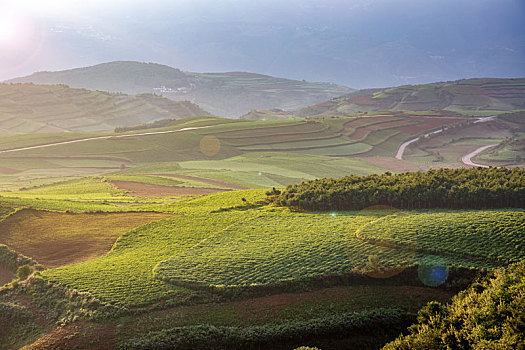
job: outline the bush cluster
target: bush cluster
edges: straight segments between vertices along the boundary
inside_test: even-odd
[[[488,277],[455,296],[450,305],[443,305],[437,302],[431,302],[418,313],[418,323],[409,327],[409,334],[398,338],[384,347],[385,350],[404,349],[525,349],[525,261],[508,266],[507,270],[498,270]]]
[[[279,195],[272,198],[275,204],[299,209],[324,211],[333,210],[359,210],[378,205],[385,205],[401,209],[454,208],[470,208],[474,209],[485,208],[520,207],[525,206],[525,170],[517,168],[512,169],[502,168],[473,168],[469,169],[448,169],[430,170],[426,172],[408,172],[395,175],[388,173],[380,175],[358,176],[351,175],[338,179],[328,178],[315,180],[289,186]]]

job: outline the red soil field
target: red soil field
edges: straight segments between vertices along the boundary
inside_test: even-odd
[[[374,100],[372,98],[373,95],[371,94],[367,95],[350,97],[349,102],[360,105],[372,105],[374,104]]]
[[[0,174],[10,175],[13,174],[19,173],[20,171],[13,169],[2,167],[0,167]]]
[[[107,213],[85,214],[51,212],[28,209],[24,209],[10,216],[0,223],[0,242],[20,253],[33,259],[48,268],[52,268],[85,261],[102,256],[109,252],[115,242],[121,235],[138,226],[173,216],[169,214],[140,212],[141,213]]]
[[[210,184],[212,185],[234,189],[243,190],[248,188],[244,187],[224,182],[220,181],[197,177],[185,175],[169,174],[155,174],[153,175],[161,176],[177,178],[189,180],[197,181]]]
[[[445,125],[452,124],[462,120],[459,118],[455,119],[447,118],[446,119],[438,117],[413,117],[412,120],[417,120],[419,123],[416,125],[410,125],[403,127],[397,128],[397,130],[413,135],[418,135],[425,132],[431,130],[436,129]]]

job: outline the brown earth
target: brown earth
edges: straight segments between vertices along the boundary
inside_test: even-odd
[[[112,350],[118,348],[114,338],[116,326],[113,324],[97,324],[89,322],[81,321],[57,328],[48,334],[40,338],[32,344],[26,346],[21,349],[26,350],[72,349],[82,350],[94,349],[101,350]]]
[[[112,213],[78,214],[40,211],[31,209],[24,209],[9,217],[0,223],[0,243],[5,244],[15,251],[34,259],[39,263],[49,268],[57,267],[89,260],[104,255],[109,252],[115,242],[121,235],[138,226],[155,221],[174,216],[169,214],[155,213]]]
[[[404,127],[397,128],[397,130],[413,135],[417,135],[427,131],[458,122],[464,119],[448,119],[450,118],[445,119],[438,117],[433,117],[419,118],[415,117],[410,119],[419,121],[419,123],[415,125],[408,125]]]
[[[177,178],[196,181],[222,187],[226,187],[228,188],[242,190],[247,189],[249,188],[245,187],[228,183],[220,181],[197,177],[185,175],[169,174],[155,174],[156,176],[160,176]]]
[[[182,187],[148,184],[139,182],[125,181],[111,181],[115,186],[123,190],[133,192],[129,194],[139,197],[148,198],[156,198],[164,196],[196,195],[208,194],[228,191],[223,189],[205,188]]]
[[[18,170],[12,169],[4,167],[0,167],[0,174],[10,175],[15,174],[21,172]]]

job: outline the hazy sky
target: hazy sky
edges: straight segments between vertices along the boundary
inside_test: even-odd
[[[68,0],[0,0],[0,80],[28,74],[41,70],[57,70],[90,65],[113,60],[133,60],[162,63],[188,71],[247,71],[299,79],[335,82],[358,88],[395,85],[482,76],[506,77],[525,76],[525,0],[263,0],[166,0],[162,1],[102,0],[80,1]]]

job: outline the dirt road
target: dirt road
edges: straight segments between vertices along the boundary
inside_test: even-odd
[[[465,165],[467,165],[475,167],[479,167],[488,168],[489,166],[472,162],[472,160],[471,159],[487,149],[497,146],[499,144],[492,144],[494,145],[489,145],[480,147],[475,150],[472,152],[462,157],[461,160]]]
[[[423,135],[405,142],[400,146],[396,154],[395,158],[399,160],[402,160],[406,147],[424,137],[428,137],[428,136],[440,133],[444,130],[443,129],[439,129],[439,130],[434,131]],[[490,116],[488,117],[482,117],[473,122],[475,124],[479,123],[486,122],[493,120],[497,117],[495,116]]]
[[[22,151],[49,147],[68,144],[84,142],[96,140],[125,138],[145,136],[163,134],[167,134],[194,130],[206,128],[211,126],[202,126],[200,127],[192,127],[173,130],[153,132],[132,134],[118,135],[102,136],[87,138],[73,140],[39,145],[5,150],[1,150],[0,154],[4,153],[17,152]]]

